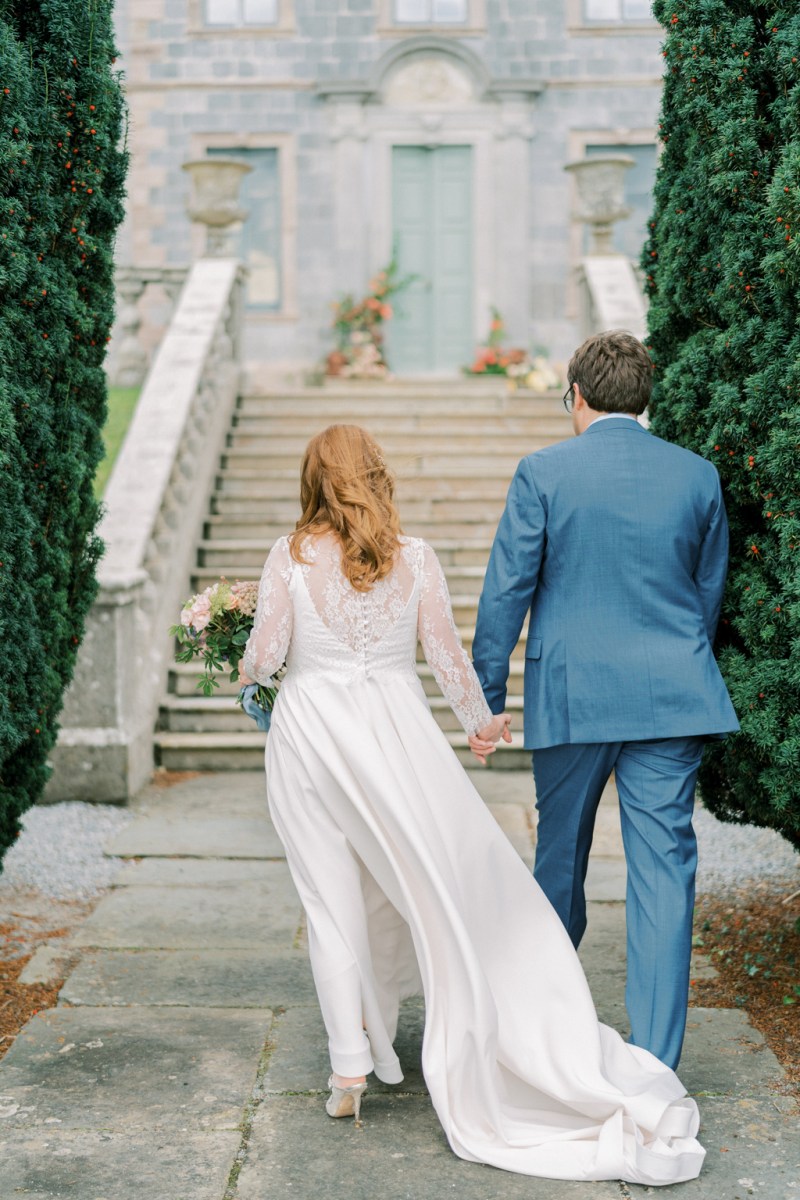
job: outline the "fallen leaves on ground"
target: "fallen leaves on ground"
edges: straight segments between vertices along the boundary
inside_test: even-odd
[[[800,1096],[800,895],[785,903],[792,890],[788,884],[783,890],[776,890],[774,884],[754,884],[726,896],[704,895],[698,897],[695,912],[695,945],[718,972],[717,978],[692,980],[690,1002],[697,1007],[744,1008],[752,1025],[760,1031],[786,1073],[785,1092]]]

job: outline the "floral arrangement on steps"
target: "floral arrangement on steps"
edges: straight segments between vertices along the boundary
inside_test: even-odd
[[[353,379],[384,379],[390,373],[383,352],[383,325],[394,315],[390,299],[413,282],[415,276],[398,277],[398,265],[395,258],[369,281],[367,295],[357,301],[350,293],[334,304],[333,326],[338,346],[326,357],[325,375]]]
[[[492,307],[490,328],[486,342],[478,348],[472,364],[463,368],[465,374],[476,376],[496,375],[506,377],[514,387],[524,387],[537,391],[542,391],[557,388],[561,385],[561,374],[549,361],[545,352],[539,349],[532,355],[526,350],[519,348],[504,348],[505,324],[497,308]]]

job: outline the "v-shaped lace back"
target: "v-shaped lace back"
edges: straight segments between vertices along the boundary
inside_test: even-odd
[[[336,637],[357,654],[362,654],[367,647],[383,640],[398,622],[408,607],[418,579],[418,571],[414,567],[419,556],[416,546],[407,541],[403,543],[398,561],[392,571],[368,591],[361,592],[352,587],[342,568],[341,547],[331,536],[306,540],[301,553],[307,561],[299,566],[311,599],[320,618]]]
[[[398,559],[389,575],[364,594],[353,588],[342,571],[340,547],[333,536],[306,539],[302,549],[304,564],[292,559],[288,537],[279,539],[268,557],[261,580],[254,628],[245,650],[243,667],[249,676],[265,684],[285,660],[289,669],[284,686],[300,678],[343,685],[363,676],[386,679],[399,676],[419,687],[416,672],[416,649],[418,638],[439,686],[465,729],[471,734],[487,726],[492,716],[455,626],[445,576],[433,550],[421,539],[403,538]]]

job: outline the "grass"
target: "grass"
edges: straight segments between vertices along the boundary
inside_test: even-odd
[[[97,470],[94,482],[95,495],[99,498],[103,495],[115,461],[134,412],[141,388],[110,388],[108,395],[108,415],[102,434],[106,453]]]

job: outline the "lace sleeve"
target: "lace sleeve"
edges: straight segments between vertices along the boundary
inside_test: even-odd
[[[244,670],[250,678],[262,684],[268,684],[271,677],[284,663],[291,636],[293,619],[289,582],[291,577],[292,563],[287,540],[284,536],[275,543],[266,561],[261,577],[253,629],[246,645],[243,657]]]
[[[440,688],[466,732],[470,735],[487,726],[492,721],[492,713],[485,699],[476,674],[462,644],[454,621],[448,589],[443,570],[433,550],[424,543],[418,630],[425,657],[432,670]]]

